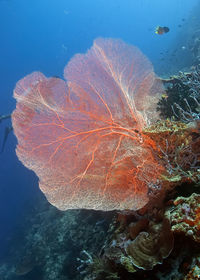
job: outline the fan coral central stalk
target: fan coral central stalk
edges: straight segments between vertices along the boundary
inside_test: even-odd
[[[45,194],[50,203],[62,210],[73,208],[83,208],[104,210],[125,209],[137,210],[148,203],[148,193],[149,185],[156,184],[158,178],[163,169],[158,163],[153,151],[156,147],[155,143],[146,135],[142,133],[143,128],[157,119],[156,106],[158,99],[158,95],[162,90],[162,85],[156,78],[151,64],[148,60],[137,48],[126,44],[120,40],[110,39],[96,39],[91,49],[85,54],[79,54],[74,56],[65,68],[64,73],[65,81],[58,78],[46,78],[41,72],[35,72],[27,76],[18,82],[14,91],[14,96],[17,101],[16,108],[12,115],[12,120],[15,134],[18,140],[17,155],[24,165],[35,172],[39,178],[39,184],[41,189]]]

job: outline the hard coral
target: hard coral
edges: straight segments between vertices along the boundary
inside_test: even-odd
[[[142,232],[132,241],[128,244],[127,248],[127,252],[129,256],[130,256],[135,267],[146,270],[151,270],[157,264],[162,263],[163,259],[169,256],[170,253],[173,248],[173,235],[171,232],[169,222],[166,220],[164,220],[163,223],[152,225],[149,230],[149,232]]]
[[[133,236],[133,230],[130,231],[130,228],[134,226],[132,222],[125,230],[120,233],[116,232],[114,235],[112,240],[108,246],[104,248],[105,252],[103,258],[108,261],[116,265],[118,264],[122,267],[127,271],[132,273],[137,271],[138,269],[147,270],[151,270],[156,264],[162,263],[163,259],[167,257],[170,253],[173,248],[173,235],[170,229],[170,225],[168,220],[166,219],[159,223],[150,222],[149,225],[146,219],[142,219],[141,222],[135,223],[136,229]]]
[[[183,197],[178,197],[174,202],[174,208],[167,211],[167,213],[166,213],[169,218],[171,222],[173,232],[183,234],[191,238],[196,242],[200,242],[200,195],[198,194],[193,193],[190,197],[187,198]]]
[[[194,262],[190,270],[184,278],[183,280],[199,280],[200,278],[200,257],[197,257]]]

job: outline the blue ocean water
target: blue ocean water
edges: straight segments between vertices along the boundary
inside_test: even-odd
[[[94,39],[98,37],[104,37],[121,38],[126,42],[140,48],[142,52],[148,56],[159,73],[160,69],[160,53],[171,48],[181,30],[180,25],[188,19],[198,0],[97,0],[33,0],[0,0],[0,82],[0,115],[11,113],[15,107],[15,101],[12,96],[15,85],[19,79],[36,70],[43,72],[47,76],[58,76],[63,77],[63,68],[75,53],[83,53],[90,48]],[[15,154],[16,139],[11,131],[4,150],[0,155],[0,257],[4,257],[10,234],[18,227],[23,227],[23,216],[26,212],[26,207],[34,203],[36,197],[39,192],[36,175],[21,164]],[[170,32],[161,36],[155,34],[154,30],[158,25],[170,27]],[[10,119],[0,123],[0,145],[2,145],[5,127],[10,125]]]

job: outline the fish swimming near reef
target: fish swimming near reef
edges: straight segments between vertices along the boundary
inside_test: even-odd
[[[156,34],[161,35],[162,35],[169,32],[171,30],[167,27],[165,27],[157,26],[155,32]]]

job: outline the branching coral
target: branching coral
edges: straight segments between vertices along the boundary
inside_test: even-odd
[[[197,66],[189,73],[180,72],[179,75],[171,77],[170,79],[161,79],[167,86],[166,91],[166,95],[162,97],[158,103],[158,108],[157,108],[160,112],[161,116],[169,118],[173,117],[177,120],[180,120],[185,122],[189,122],[200,119],[200,66]]]

